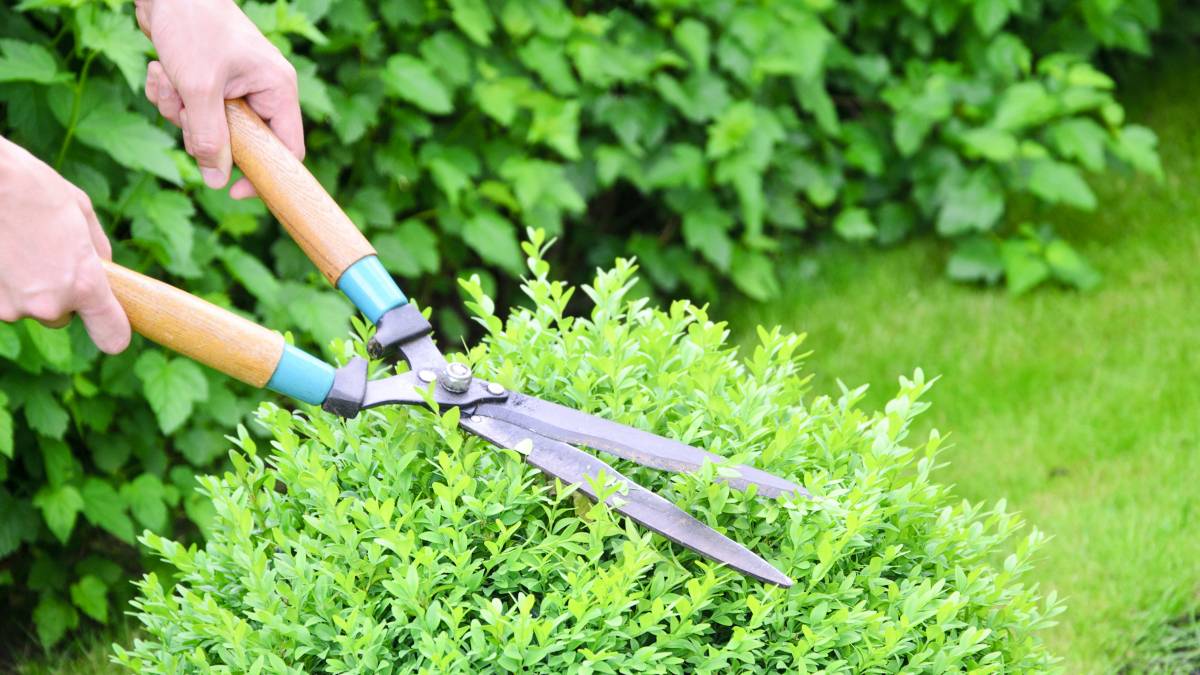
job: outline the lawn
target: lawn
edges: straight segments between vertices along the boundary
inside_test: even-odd
[[[869,409],[886,401],[898,376],[919,367],[940,377],[925,424],[953,435],[940,476],[967,499],[993,501],[1004,498],[1033,525],[1053,535],[1036,574],[1069,603],[1060,625],[1047,636],[1069,673],[1108,673],[1127,661],[1130,643],[1148,629],[1197,602],[1200,574],[1200,315],[1200,104],[1194,96],[1200,77],[1200,58],[1174,57],[1158,72],[1126,73],[1122,89],[1131,118],[1159,132],[1166,181],[1115,176],[1094,183],[1102,205],[1095,214],[1055,212],[1046,216],[1104,273],[1104,284],[1088,294],[1046,288],[1021,297],[949,283],[942,276],[947,248],[940,242],[920,242],[884,252],[845,245],[828,245],[788,266],[785,298],[731,314],[739,331],[762,322],[807,332],[816,392],[836,393],[836,377],[848,385],[870,383]]]

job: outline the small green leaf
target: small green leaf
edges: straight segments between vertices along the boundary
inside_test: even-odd
[[[61,439],[65,433],[69,422],[69,415],[54,394],[53,390],[42,387],[37,387],[25,392],[24,411],[26,420],[30,428],[45,436],[55,439]]]
[[[1058,102],[1039,81],[1017,83],[1006,90],[1000,100],[992,124],[995,128],[1010,131],[1018,130],[1043,123],[1058,112]]]
[[[683,20],[674,28],[673,35],[676,41],[684,51],[697,69],[704,70],[708,68],[710,44],[710,32],[707,25],[693,18],[689,17]]]
[[[20,355],[21,347],[21,342],[15,325],[7,323],[0,322],[0,358],[15,360]]]
[[[1054,277],[1064,283],[1075,287],[1081,290],[1090,290],[1096,287],[1100,282],[1102,276],[1078,253],[1065,241],[1061,239],[1055,239],[1046,245],[1044,255]]]
[[[33,613],[33,619],[40,643],[44,648],[49,649],[59,642],[67,632],[77,627],[79,621],[77,612],[71,605],[53,594],[45,593],[41,598]]]
[[[495,22],[485,0],[448,0],[452,10],[451,17],[455,24],[473,41],[482,46],[490,46],[490,34],[495,27]]]
[[[82,498],[78,491],[72,485],[63,485],[56,487],[46,485],[41,488],[34,497],[33,505],[41,510],[44,519],[49,529],[61,543],[65,544],[70,537],[78,514],[82,509],[84,505]]]
[[[736,287],[748,296],[759,301],[765,301],[779,294],[779,286],[773,263],[766,256],[761,253],[739,246],[734,249],[731,266],[731,276]]]
[[[849,208],[842,211],[835,220],[834,229],[840,237],[849,241],[863,241],[874,237],[876,233],[876,228],[867,210],[862,208]]]
[[[144,473],[132,481],[122,486],[120,490],[120,495],[129,506],[131,512],[145,527],[157,533],[165,531],[168,521],[168,512],[164,502],[165,496],[164,486],[158,477],[152,474]]]
[[[74,458],[70,448],[64,441],[53,439],[42,439],[39,443],[47,480],[51,487],[56,487],[72,481],[80,472],[81,468]]]
[[[1061,203],[1085,210],[1093,210],[1096,205],[1096,197],[1078,169],[1072,165],[1047,159],[1036,161],[1029,179],[1029,188],[1032,193],[1051,203]]]
[[[994,162],[1006,162],[1012,160],[1017,154],[1018,144],[1015,136],[1006,131],[989,127],[982,127],[963,132],[959,137],[965,148],[970,152]]]
[[[391,229],[373,238],[373,242],[385,267],[394,274],[410,278],[417,278],[438,272],[440,265],[438,235],[421,221],[408,219]]]
[[[53,54],[43,46],[12,39],[0,39],[0,82],[28,81],[43,84],[50,84],[70,79],[69,74],[58,72],[58,66]]]
[[[69,368],[72,356],[72,349],[69,332],[66,330],[49,328],[29,318],[21,323],[25,330],[31,342],[44,359],[56,370],[65,371]]]
[[[162,265],[177,275],[194,278],[202,273],[193,260],[194,238],[195,229],[192,223],[195,207],[183,193],[158,189],[131,201],[130,212],[133,217],[132,234],[138,242],[148,246]]]
[[[1032,250],[1028,242],[1011,240],[1001,243],[1001,250],[1009,292],[1014,295],[1020,295],[1032,289],[1047,280],[1050,275],[1050,269],[1046,262],[1036,251]]]
[[[453,111],[453,105],[450,93],[425,62],[405,54],[397,54],[389,58],[382,74],[382,79],[389,92],[398,97],[415,105],[425,111],[435,114],[447,114]]]
[[[996,283],[1003,277],[1005,270],[1004,260],[1001,255],[1000,248],[994,240],[980,237],[974,237],[959,242],[947,264],[947,275],[956,281],[979,282],[990,284]]]
[[[462,234],[463,240],[486,261],[502,268],[515,276],[520,274],[524,266],[524,258],[521,253],[515,226],[495,211],[485,210],[469,218],[465,223]]]
[[[132,91],[139,92],[144,86],[146,78],[146,54],[151,48],[151,43],[138,28],[130,16],[103,8],[94,4],[87,4],[76,11],[80,42],[85,48],[98,51],[117,66]]]
[[[70,594],[73,604],[84,612],[88,616],[102,624],[107,624],[107,586],[98,578],[92,575],[86,575],[70,586]]]
[[[175,147],[174,137],[152,123],[144,116],[124,109],[113,103],[92,110],[84,114],[76,128],[76,137],[83,143],[106,153],[120,164],[136,171],[147,171],[177,185],[182,182],[181,175],[169,151]]]
[[[134,368],[135,373],[143,383],[143,392],[157,418],[160,428],[164,434],[170,434],[180,427],[191,416],[194,404],[205,400],[208,395],[207,382],[199,365],[185,358],[169,358],[159,351],[147,351],[138,358]]]
[[[1011,9],[1018,9],[1010,7],[1010,0],[974,0],[972,9],[975,22],[980,31],[986,36],[990,36],[1002,27],[1007,20]]]
[[[133,523],[126,511],[126,505],[117,492],[107,481],[94,477],[87,477],[81,489],[81,496],[83,500],[82,512],[88,522],[105,530],[129,544],[134,544],[135,533]]]

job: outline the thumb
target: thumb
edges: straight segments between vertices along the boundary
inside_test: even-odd
[[[80,316],[89,335],[98,348],[106,353],[113,354],[120,353],[129,345],[131,338],[131,328],[127,316],[112,291],[98,258],[94,258],[90,262],[83,265],[79,271],[80,277],[77,282],[82,294],[76,298],[76,313]]]
[[[225,113],[225,104],[221,89],[187,91],[179,89],[184,106],[180,116],[188,152],[197,160],[203,179],[208,186],[215,189],[223,187],[228,181],[232,164],[232,160],[228,128]]]

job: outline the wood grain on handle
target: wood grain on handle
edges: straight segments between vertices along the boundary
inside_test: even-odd
[[[117,264],[105,260],[104,265],[111,286],[136,332],[153,341],[255,387],[264,387],[271,378],[283,352],[284,340],[282,335],[163,282],[132,271]]]
[[[239,99],[225,102],[234,161],[248,178],[268,207],[289,233],[330,282],[335,286],[344,271],[356,262],[376,253],[372,246],[315,178],[244,101]]]

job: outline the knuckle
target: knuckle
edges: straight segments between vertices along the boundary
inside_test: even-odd
[[[40,294],[28,299],[25,304],[25,314],[40,321],[53,321],[58,319],[68,312],[64,304],[59,298],[46,294]]]
[[[198,157],[215,157],[220,153],[221,145],[219,141],[214,137],[207,135],[199,135],[192,132],[190,144],[192,155]]]

